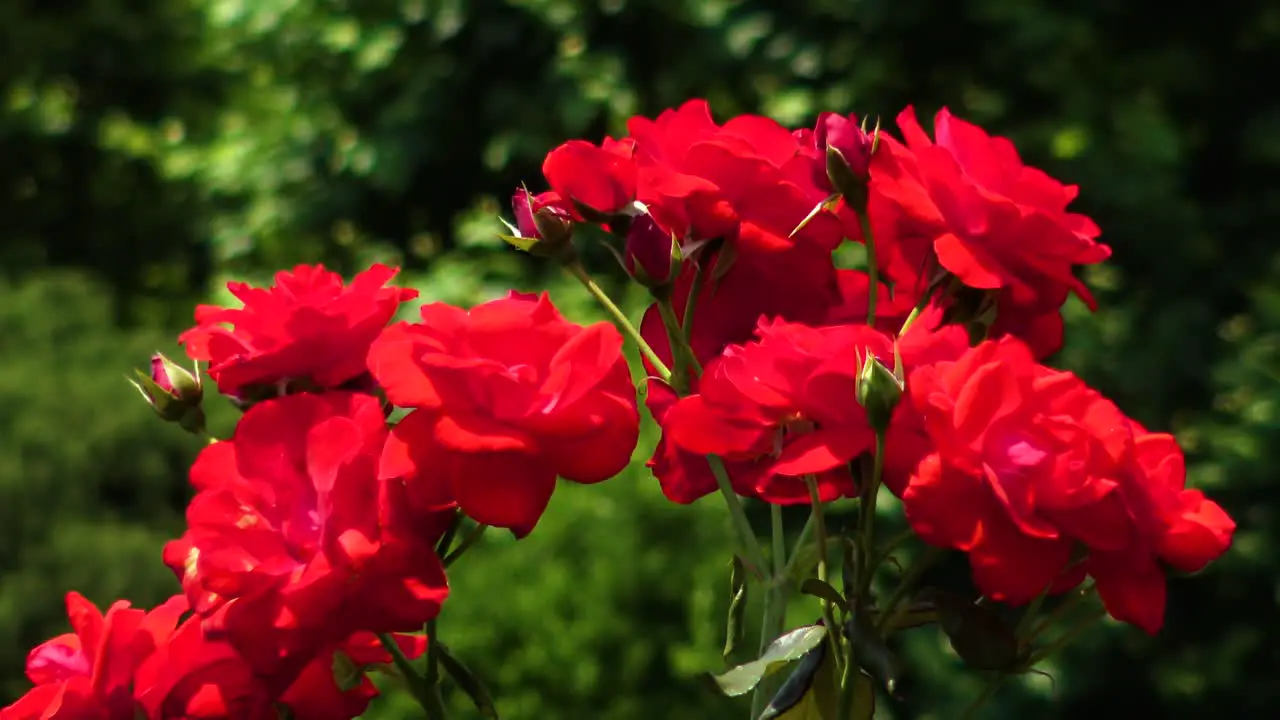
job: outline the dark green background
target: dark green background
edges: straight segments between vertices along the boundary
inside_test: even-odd
[[[292,263],[322,261],[349,274],[375,259],[399,263],[426,298],[472,303],[511,287],[548,288],[575,318],[591,317],[586,299],[538,263],[499,246],[494,236],[509,190],[523,180],[538,186],[541,155],[563,139],[621,132],[626,118],[706,96],[719,116],[759,111],[799,127],[824,109],[893,116],[909,102],[927,116],[942,105],[1016,141],[1028,160],[1083,188],[1077,208],[1098,220],[1115,258],[1087,275],[1103,307],[1094,318],[1069,304],[1069,341],[1057,363],[1082,373],[1148,426],[1176,431],[1191,457],[1193,482],[1226,504],[1241,526],[1230,554],[1200,577],[1172,581],[1167,628],[1154,640],[1131,628],[1107,626],[1051,666],[1057,686],[1039,679],[1007,686],[989,712],[991,718],[1271,718],[1280,709],[1277,553],[1280,501],[1271,470],[1280,448],[1280,248],[1280,105],[1267,67],[1280,67],[1280,4],[1260,0],[1227,3],[863,0],[165,0],[10,0],[0,4],[0,666],[0,701],[22,692],[21,663],[28,647],[65,627],[61,594],[75,587],[102,604],[119,595],[152,604],[176,588],[159,559],[160,543],[180,531],[186,468],[199,443],[153,419],[123,377],[188,323],[194,302],[218,297],[227,276],[258,278]],[[745,708],[708,693],[694,678],[718,662],[729,548],[723,512],[714,497],[689,509],[670,506],[639,468],[599,488],[563,487],[536,533],[520,545],[495,535],[458,569],[442,632],[491,684],[510,720],[745,717]],[[913,633],[906,646],[913,670],[892,717],[951,718],[979,686],[928,630]],[[409,717],[408,702],[395,697],[369,716]],[[225,434],[234,416],[217,402],[214,427]]]

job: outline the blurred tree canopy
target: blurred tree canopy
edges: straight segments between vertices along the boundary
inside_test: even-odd
[[[286,264],[321,261],[347,273],[375,259],[399,263],[427,298],[472,303],[508,287],[543,288],[549,269],[501,247],[494,234],[510,190],[524,180],[536,187],[543,153],[567,138],[623,133],[626,118],[706,96],[719,117],[758,111],[798,127],[826,109],[881,115],[887,125],[910,102],[926,115],[942,106],[1016,140],[1027,161],[1082,187],[1078,207],[1100,223],[1114,260],[1089,276],[1103,308],[1096,317],[1069,305],[1069,341],[1058,363],[1082,374],[1145,424],[1175,431],[1188,450],[1194,483],[1221,499],[1241,524],[1234,551],[1201,578],[1172,582],[1167,629],[1155,639],[1115,627],[1059,659],[1055,686],[1031,680],[1003,691],[991,717],[1129,716],[1271,718],[1280,706],[1277,607],[1280,603],[1280,501],[1270,474],[1280,455],[1280,260],[1280,96],[1266,91],[1280,62],[1280,4],[1258,0],[1215,5],[1001,0],[942,3],[917,0],[308,0],[11,0],[0,4],[0,580],[0,701],[20,693],[23,649],[62,629],[61,596],[72,587],[103,603],[118,595],[153,603],[175,587],[159,561],[159,545],[178,531],[187,491],[183,475],[199,444],[156,422],[121,377],[188,322],[193,302],[217,296],[227,276],[262,278]],[[444,626],[453,645],[494,685],[506,718],[704,718],[734,706],[703,691],[694,676],[718,662],[728,541],[714,498],[687,509],[668,505],[640,467],[599,488],[564,490],[527,544],[494,540],[458,573]],[[947,708],[978,686],[947,657],[919,668],[893,717],[924,717],[925,708]],[[937,637],[929,632],[906,641],[913,655],[936,650]],[[555,296],[585,316],[589,306],[558,284]],[[377,716],[397,717],[405,707],[392,701]]]

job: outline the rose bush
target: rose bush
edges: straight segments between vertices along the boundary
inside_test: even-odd
[[[728,696],[752,694],[752,717],[862,720],[873,716],[879,683],[892,693],[899,673],[887,638],[913,627],[936,625],[967,665],[993,674],[989,691],[947,716],[973,717],[1005,676],[1029,672],[1106,614],[1154,633],[1163,625],[1167,571],[1196,572],[1229,549],[1236,525],[1218,505],[1187,485],[1184,457],[1173,435],[1146,429],[1078,377],[1047,363],[1064,341],[1061,306],[1072,292],[1097,309],[1075,268],[1104,261],[1111,253],[1091,219],[1067,210],[1078,190],[1024,164],[1011,143],[941,110],[930,138],[909,107],[898,116],[899,138],[851,115],[823,113],[811,129],[790,130],[759,115],[716,123],[705,100],[649,117],[633,118],[625,137],[569,141],[548,153],[543,169],[549,191],[513,193],[509,243],[564,267],[616,321],[583,326],[563,317],[548,295],[510,294],[468,309],[432,302],[415,322],[389,323],[415,292],[386,286],[396,271],[375,265],[348,284],[318,265],[278,274],[271,288],[230,285],[243,308],[201,307],[181,342],[243,414],[230,438],[211,439],[191,469],[187,530],[162,553],[183,592],[149,614],[118,601],[104,616],[75,593],[67,597],[73,632],[36,647],[28,659],[31,692],[0,713],[0,720],[27,718],[352,718],[377,697],[372,672],[397,675],[433,720],[444,717],[439,683],[449,675],[488,718],[499,714],[485,687],[438,637],[448,609],[448,570],[492,526],[523,540],[532,535],[560,479],[589,486],[617,475],[633,458],[639,433],[637,386],[662,436],[648,461],[662,493],[679,505],[719,494],[737,533],[726,658],[750,661],[714,678]],[[204,435],[201,377],[157,355],[136,384],[159,417]],[[575,250],[582,233],[594,234],[653,300],[637,324],[604,294]],[[902,543],[920,543],[923,564],[947,551],[963,553],[971,567],[972,586],[920,586],[922,565],[889,574]],[[764,589],[762,645],[751,657],[737,647],[748,586]],[[912,534],[885,540],[876,533],[880,491],[896,495]],[[782,505],[809,506],[808,521],[788,550]],[[748,501],[770,506],[769,542],[762,542],[742,507]],[[814,623],[787,630],[785,610],[803,595]],[[861,267],[836,265],[847,242],[863,246]],[[780,689],[765,667],[798,660]],[[622,349],[634,342],[643,362],[630,369]]]

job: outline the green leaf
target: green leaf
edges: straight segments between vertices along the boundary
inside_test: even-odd
[[[858,547],[856,542],[852,537],[846,536],[842,538],[841,546],[842,552],[841,579],[845,597],[852,597],[857,591],[856,584]]]
[[[839,693],[835,665],[831,658],[828,643],[821,643],[816,647],[807,652],[783,685],[760,716],[758,720],[837,720]]]
[[[769,645],[759,659],[738,666],[713,678],[722,692],[729,696],[737,696],[749,692],[765,677],[785,665],[801,657],[807,652],[822,643],[827,631],[826,627],[819,625],[812,625],[795,629],[778,638]]]
[[[437,643],[436,648],[440,665],[469,697],[482,716],[495,720],[499,718],[493,698],[485,686],[461,661],[457,659],[445,645]]]
[[[524,252],[531,252],[534,246],[538,243],[539,239],[535,237],[521,237],[517,235],[499,234],[498,237],[508,244]]]
[[[813,596],[830,603],[837,607],[844,608],[846,604],[845,598],[833,587],[829,583],[817,578],[807,578],[801,585],[800,589],[802,593]]]
[[[730,603],[727,616],[726,639],[722,655],[727,662],[734,653],[745,632],[745,615],[747,607],[747,573],[741,558],[735,554],[732,563],[730,583]]]

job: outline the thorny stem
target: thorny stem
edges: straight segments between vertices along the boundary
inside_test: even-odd
[[[592,279],[580,262],[575,261],[565,265],[568,272],[579,281],[602,306],[625,335],[635,342],[641,353],[664,382],[670,382],[671,371],[644,339],[638,330],[625,314]]]

